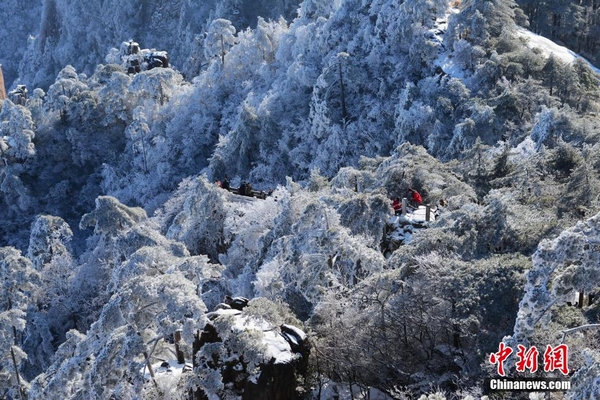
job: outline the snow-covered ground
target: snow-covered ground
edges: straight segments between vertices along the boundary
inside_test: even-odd
[[[421,204],[417,209],[411,209],[408,213],[404,215],[394,216],[390,218],[390,223],[396,224],[401,221],[409,223],[418,223],[427,221],[426,217],[426,213],[427,207]],[[430,212],[430,221],[435,221],[435,214],[433,208]]]
[[[600,69],[597,68],[588,61],[571,50],[555,43],[551,40],[542,36],[536,34],[524,28],[520,27],[517,30],[517,35],[525,39],[528,46],[533,49],[540,49],[545,55],[549,56],[553,54],[564,62],[570,64],[577,58],[581,58],[585,60],[595,72],[600,74]]]
[[[389,239],[397,242],[401,242],[405,244],[409,243],[417,226],[421,228],[426,221],[427,223],[426,212],[426,206],[420,206],[416,209],[414,209],[404,215],[392,216],[387,223],[393,227],[392,231],[389,236]],[[431,210],[430,213],[429,221],[435,221],[435,210]]]
[[[174,360],[157,361],[151,365],[154,377],[152,378],[151,374],[146,364],[141,371],[145,379],[148,381],[153,379],[155,383],[162,391],[164,393],[175,391],[181,376],[184,371],[190,371],[194,368],[191,363],[181,364]]]

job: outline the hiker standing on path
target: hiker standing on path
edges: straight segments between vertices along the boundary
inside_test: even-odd
[[[415,190],[411,188],[408,189],[408,190],[411,196],[411,203],[417,208],[423,202],[422,199],[421,195]]]
[[[399,197],[397,197],[393,200],[392,205],[392,207],[394,210],[395,215],[400,215],[402,211],[402,204]]]

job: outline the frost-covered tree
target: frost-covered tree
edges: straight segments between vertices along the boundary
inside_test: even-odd
[[[115,197],[101,196],[96,199],[96,208],[82,217],[80,224],[80,230],[90,227],[94,229],[94,235],[90,238],[86,252],[81,257],[81,265],[72,281],[71,294],[73,312],[84,316],[78,323],[77,329],[81,329],[95,320],[100,309],[112,294],[108,283],[115,269],[132,254],[142,247],[158,245],[168,248],[176,255],[184,255],[186,251],[181,244],[172,243],[153,228],[143,209],[136,207],[128,207],[121,203]]]
[[[397,107],[395,119],[395,125],[398,135],[395,145],[398,146],[406,141],[417,144],[423,144],[425,136],[433,129],[434,117],[434,110],[427,104],[415,99],[417,90],[412,83],[408,83],[401,93]]]
[[[575,147],[561,138],[556,141],[556,147],[548,152],[549,164],[558,180],[564,180],[569,179],[575,168],[580,165],[584,161],[580,150]]]
[[[552,147],[557,144],[558,138],[562,135],[563,137],[570,132],[569,121],[565,114],[560,112],[558,109],[542,106],[541,110],[536,116],[533,126],[530,133],[532,140],[536,143],[538,147],[545,143],[547,147]]]
[[[195,179],[188,185],[183,186],[181,195],[185,196],[182,204],[176,211],[174,218],[168,226],[166,236],[171,239],[177,240],[185,244],[188,250],[193,254],[206,254],[214,261],[218,260],[218,255],[227,248],[224,232],[224,225],[226,214],[224,203],[224,191],[217,186],[208,182],[204,176]]]
[[[163,274],[146,275],[141,278],[133,276],[121,282],[119,288],[103,307],[98,319],[90,328],[85,336],[72,331],[67,336],[68,340],[59,349],[55,363],[49,368],[50,374],[43,374],[32,384],[32,395],[43,397],[59,395],[66,399],[74,399],[82,396],[92,399],[104,399],[115,393],[120,393],[121,398],[133,399],[143,391],[147,392],[146,396],[164,396],[162,389],[154,383],[145,379],[144,374],[151,357],[163,357],[168,354],[163,344],[158,355],[157,343],[168,337],[177,330],[182,330],[182,337],[190,347],[195,330],[202,328],[204,322],[202,315],[206,309],[196,292],[196,285],[189,281],[179,272],[174,269]],[[78,341],[72,344],[73,335],[79,335]],[[77,359],[81,363],[72,363]]]
[[[204,55],[206,59],[210,60],[217,57],[224,66],[225,63],[225,57],[231,47],[235,44],[236,40],[235,36],[236,30],[229,20],[222,19],[217,19],[212,21],[209,27],[204,40]]]
[[[104,121],[102,121],[103,125],[110,127],[128,123],[131,118],[133,98],[129,92],[129,86],[131,82],[131,77],[125,74],[123,70],[113,65],[99,65],[91,79],[99,86],[98,95],[98,100],[103,106]]]
[[[21,106],[15,105],[9,100],[4,102],[0,114],[0,119],[1,123],[0,128],[0,155],[4,163],[22,163],[35,155],[35,147],[33,141],[35,137],[35,126],[29,110]]]
[[[481,352],[494,348],[512,322],[509,317],[498,320],[500,310],[517,308],[514,297],[520,290],[520,276],[518,272],[527,264],[524,258],[503,257],[469,263],[456,259],[440,248],[441,254],[433,250],[427,254],[422,253],[409,261],[391,256],[387,271],[366,279],[342,297],[331,292],[326,295],[326,300],[317,307],[310,322],[315,331],[316,367],[327,376],[346,383],[357,390],[371,386],[390,393],[396,385],[410,385],[416,393],[427,391],[432,382],[441,387],[450,387],[454,384],[447,371],[452,371],[466,377],[481,376]],[[469,386],[468,382],[463,380],[462,385]]]
[[[600,182],[597,173],[588,162],[589,158],[583,160],[580,164],[573,169],[570,175],[570,181],[566,187],[566,194],[560,203],[559,209],[563,211],[573,211],[582,216],[586,216],[598,212]]]
[[[479,137],[477,137],[472,147],[463,153],[463,157],[461,166],[466,180],[473,186],[479,198],[483,198],[489,189],[489,179],[491,156],[488,151],[489,147],[484,144]]]
[[[476,138],[476,134],[475,127],[475,122],[471,118],[467,118],[455,126],[452,139],[448,146],[448,152],[452,154],[459,154],[468,149],[473,145]]]
[[[460,12],[452,16],[449,21],[448,30],[449,34],[445,36],[451,46],[454,40],[465,39],[475,45],[485,46],[494,43],[505,29],[514,28],[516,24],[527,24],[526,19],[521,11],[513,0],[507,1],[494,0],[490,1],[486,0],[467,0],[460,3]]]
[[[134,110],[132,123],[127,127],[126,132],[132,148],[132,153],[140,156],[135,158],[141,158],[142,162],[136,162],[141,165],[141,171],[146,174],[149,173],[147,157],[147,149],[150,145],[148,136],[150,129],[146,121],[146,118],[143,107],[139,106]]]
[[[51,85],[47,92],[46,105],[50,111],[54,111],[58,113],[62,122],[67,124],[69,117],[68,113],[72,102],[76,104],[80,98],[88,89],[87,85],[82,81],[79,78],[76,71],[72,66],[68,65],[61,70],[57,77],[55,83]]]
[[[249,202],[245,204],[235,200],[226,205],[227,216],[224,222],[223,234],[227,245],[227,251],[219,256],[219,260],[226,268],[221,276],[226,277],[228,291],[250,298],[254,296],[252,282],[255,278],[256,271],[266,250],[264,240],[265,235],[274,227],[274,221],[281,211],[281,199],[287,195],[282,188],[279,188],[264,200]]]
[[[216,150],[216,155],[220,155],[226,151],[225,157],[233,157],[233,163],[218,171],[220,176],[246,176],[258,160],[258,154],[260,142],[255,138],[259,137],[261,127],[259,118],[256,113],[256,109],[247,103],[243,103],[240,107],[237,117],[234,123],[232,132],[226,137],[221,138]]]
[[[340,1],[309,0],[303,0],[300,4],[298,11],[298,16],[301,18],[307,18],[316,19],[322,17],[327,18],[336,8],[340,6]]]
[[[49,262],[55,257],[67,256],[70,252],[70,243],[73,233],[70,227],[62,218],[45,215],[39,215],[32,226],[27,256],[32,262],[35,268],[39,271]]]
[[[107,196],[103,196],[96,199],[96,209],[89,213],[84,215],[80,223],[80,228],[84,229],[88,227],[93,227],[95,233],[111,238],[117,237],[122,232],[133,227],[137,223],[147,218],[146,214],[141,208],[130,208],[120,203],[117,199]]]
[[[576,292],[592,293],[598,289],[597,284],[600,280],[600,273],[597,247],[599,242],[599,217],[595,216],[563,231],[556,239],[542,241],[533,256],[533,266],[526,275],[527,280],[514,327],[513,334],[504,340],[512,347],[516,348],[517,344],[530,345],[555,345],[561,343],[569,344],[569,366],[577,377],[576,392],[598,393],[595,370],[598,364],[593,355],[597,350],[597,341],[585,341],[584,332],[578,335],[570,333],[575,327],[560,319],[560,307],[573,300]],[[578,325],[584,325],[598,321],[589,321],[584,314]],[[581,329],[574,329],[574,333]],[[577,342],[577,346],[570,345]]]
[[[40,276],[40,283],[35,292],[35,300],[39,308],[28,316],[28,332],[24,345],[24,349],[28,354],[27,372],[31,375],[39,373],[45,368],[49,366],[57,344],[63,340],[65,332],[74,326],[77,317],[72,311],[70,300],[70,287],[77,270],[71,251],[71,241],[73,233],[68,224],[62,218],[45,215],[39,215],[32,225],[27,255]]]
[[[568,94],[571,99],[571,103],[575,103],[573,106],[584,111],[598,103],[598,89],[600,85],[600,82],[597,75],[591,70],[590,65],[581,58],[577,58],[572,62],[572,67],[576,76],[576,82],[568,87]]]
[[[565,87],[561,85],[563,77],[566,72],[568,67],[556,56],[552,53],[548,59],[542,70],[544,73],[544,82],[549,89],[551,95],[559,96],[562,89]]]
[[[183,81],[182,75],[178,72],[170,68],[155,68],[135,75],[129,87],[130,92],[137,97],[137,104],[147,106],[151,104],[155,106],[164,105],[173,97],[177,94]]]
[[[10,244],[14,246],[22,247],[26,246],[26,234],[23,229],[31,223],[33,213],[37,203],[30,190],[19,176],[23,169],[22,165],[10,166],[10,165],[0,169],[0,199],[2,206],[1,210],[5,223],[0,227],[5,244]]]
[[[2,281],[0,288],[1,293],[0,310],[0,318],[2,322],[0,330],[0,352],[2,353],[0,375],[0,393],[11,398],[22,397],[26,391],[25,382],[21,375],[20,368],[27,356],[21,349],[25,327],[27,310],[32,304],[32,299],[35,288],[40,283],[38,272],[32,268],[31,262],[26,258],[22,256],[20,251],[11,247],[1,247],[0,252],[0,274]]]

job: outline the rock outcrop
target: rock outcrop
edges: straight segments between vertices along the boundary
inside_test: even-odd
[[[194,394],[195,400],[207,400],[214,395],[223,398],[229,395],[241,396],[241,400],[293,400],[298,398],[297,389],[298,376],[306,374],[310,349],[306,334],[299,328],[286,324],[276,325],[264,318],[246,314],[244,310],[233,308],[228,304],[222,302],[214,311],[207,314],[210,321],[198,335],[194,347],[194,371],[200,379],[201,384]]]

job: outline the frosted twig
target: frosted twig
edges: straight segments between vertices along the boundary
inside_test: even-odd
[[[596,328],[600,328],[600,324],[585,324],[587,325],[582,325],[577,327],[561,331],[562,332],[562,336],[561,343],[563,343],[566,336],[568,334],[582,330],[587,329]]]

